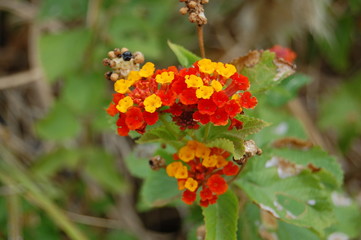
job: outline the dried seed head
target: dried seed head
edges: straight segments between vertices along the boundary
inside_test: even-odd
[[[191,23],[195,23],[197,20],[197,14],[193,12],[194,13],[189,14],[189,17],[188,18]]]
[[[109,58],[113,59],[116,58],[116,55],[114,51],[109,51],[108,54]]]
[[[149,160],[149,164],[153,171],[154,170],[159,170],[161,168],[165,168],[166,164],[164,158],[163,158],[159,156],[155,156],[153,157]]]
[[[134,59],[134,62],[138,64],[139,64],[143,63],[145,59],[144,60],[144,55],[140,52],[135,52],[133,55]]]
[[[201,4],[208,4],[209,2],[209,0],[201,0]]]
[[[187,14],[189,9],[187,7],[183,7],[178,11],[183,15]]]
[[[111,80],[115,82],[116,81],[119,79],[119,75],[116,73],[112,73],[110,77]]]

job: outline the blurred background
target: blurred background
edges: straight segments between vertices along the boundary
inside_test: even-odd
[[[83,230],[89,239],[187,239],[191,239],[192,225],[201,221],[199,207],[188,208],[178,204],[149,206],[142,199],[142,181],[149,174],[148,159],[152,156],[153,146],[136,147],[132,140],[116,135],[112,120],[108,118],[104,110],[111,100],[112,84],[102,77],[108,69],[102,65],[102,59],[107,57],[107,52],[117,47],[126,47],[133,51],[140,51],[159,68],[178,64],[167,44],[167,40],[182,45],[199,55],[195,26],[177,12],[183,5],[177,1],[163,0],[0,0],[0,239],[84,239],[77,229]],[[207,57],[216,60],[229,61],[245,54],[251,49],[267,49],[278,43],[297,52],[297,71],[301,74],[297,85],[284,85],[267,94],[265,103],[260,104],[258,116],[274,124],[255,138],[261,146],[281,137],[290,136],[310,140],[338,158],[345,172],[345,186],[348,193],[361,204],[361,0],[211,0],[205,7],[208,22],[204,30]]]

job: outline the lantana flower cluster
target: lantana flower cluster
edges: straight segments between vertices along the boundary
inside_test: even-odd
[[[242,128],[242,123],[234,117],[244,111],[242,109],[253,108],[257,105],[257,100],[248,90],[250,86],[248,78],[238,73],[234,65],[217,62],[213,62],[208,59],[203,59],[194,63],[192,67],[180,69],[180,70],[173,66],[166,69],[156,70],[154,64],[150,62],[146,63],[139,71],[131,71],[126,79],[119,79],[114,84],[114,90],[118,93],[114,93],[112,102],[107,109],[108,114],[112,116],[118,115],[117,125],[118,127],[118,134],[122,136],[127,136],[130,130],[134,130],[139,133],[143,134],[147,125],[152,125],[157,122],[161,114],[169,113],[174,121],[182,130],[189,129],[197,129],[203,124],[211,123],[216,126],[225,126],[230,122],[229,128]]]
[[[219,195],[224,194],[229,187],[224,177],[236,175],[240,169],[237,165],[227,159],[231,154],[221,148],[213,147],[208,147],[203,143],[191,140],[176,153],[173,157],[175,161],[167,165],[166,171],[169,176],[177,179],[178,183],[178,189],[183,190],[182,199],[186,204],[191,204],[197,199],[197,192],[199,192],[200,200],[199,204],[204,207],[216,203]]]

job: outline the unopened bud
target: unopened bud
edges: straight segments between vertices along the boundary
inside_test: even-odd
[[[105,60],[104,58],[102,62],[104,66],[110,66],[110,62],[111,60],[107,58],[105,58]]]
[[[121,50],[118,48],[116,48],[113,50],[115,55],[118,56],[120,53],[121,55]]]
[[[135,63],[139,63],[139,64],[143,63],[145,59],[144,60],[144,55],[140,52],[136,52],[133,54],[134,60]]]
[[[109,62],[109,66],[112,68],[114,68],[116,66],[116,62],[114,60],[110,60]]]
[[[120,50],[120,54],[124,54],[122,53],[126,52],[130,50],[128,48],[124,48],[124,47]]]
[[[113,59],[116,58],[116,53],[115,55],[114,51],[109,51],[108,54],[109,58]]]
[[[104,76],[107,80],[112,80],[110,78],[112,74],[112,73],[113,72],[109,71],[105,73]]]
[[[114,82],[118,80],[119,76],[117,73],[112,73],[110,77],[110,80],[114,81]]]
[[[178,11],[183,15],[187,14],[188,10],[188,8],[187,7],[183,7]]]
[[[201,4],[205,4],[209,3],[209,0],[201,0]]]
[[[187,6],[190,8],[195,8],[197,5],[198,4],[194,1],[190,1]]]

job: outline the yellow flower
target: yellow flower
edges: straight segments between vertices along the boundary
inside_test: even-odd
[[[140,76],[138,71],[132,71],[128,74],[127,81],[129,85],[130,86],[131,86],[139,80],[140,80],[141,77]]]
[[[200,142],[197,146],[195,153],[195,156],[200,158],[204,158],[208,157],[211,151],[210,148],[209,148],[205,145],[201,143]]]
[[[185,146],[180,149],[178,154],[179,158],[185,162],[188,162],[194,159],[195,155],[194,149],[192,149],[188,146]]]
[[[172,71],[168,72],[162,72],[162,73],[157,75],[156,78],[156,82],[161,84],[170,83],[173,81],[174,77],[174,72],[170,72]]]
[[[126,80],[122,79],[118,80],[117,80],[114,85],[114,90],[119,93],[123,94],[127,92],[129,90],[129,86],[130,86],[128,82]]]
[[[186,188],[192,192],[193,192],[197,189],[198,185],[198,182],[192,178],[188,178],[185,183],[184,185],[185,187]]]
[[[185,77],[185,81],[186,83],[188,88],[195,87],[193,88],[198,88],[202,86],[203,86],[203,80],[199,77],[195,75],[186,75]]]
[[[180,179],[177,181],[178,185],[178,190],[184,190],[185,188],[185,184],[186,180],[182,179]]]
[[[228,78],[232,76],[233,74],[237,72],[237,71],[234,65],[230,64],[226,64],[218,62],[216,71],[221,75],[226,78]]]
[[[219,81],[215,80],[214,79],[211,83],[211,85],[214,89],[217,93],[218,92],[221,91],[223,87],[221,83]]]
[[[187,145],[190,149],[195,150],[196,150],[197,147],[199,143],[198,142],[194,140],[191,140],[187,142]]]
[[[198,62],[198,66],[200,71],[204,73],[211,74],[214,72],[217,66],[217,63],[213,62],[209,59],[203,59],[199,61]]]
[[[231,99],[233,100],[237,100],[240,99],[240,95],[239,94],[236,94],[232,95]]]
[[[178,179],[184,179],[188,177],[188,170],[186,166],[182,166],[177,169],[175,174],[174,177]]]
[[[211,155],[211,156],[204,158],[202,162],[202,165],[209,168],[211,167],[215,167],[217,164],[217,155]]]
[[[228,163],[226,159],[222,156],[221,155],[217,155],[217,165],[216,163],[217,168],[221,168],[227,165]]]
[[[173,177],[174,177],[176,172],[177,172],[178,168],[182,167],[183,166],[181,162],[174,162],[172,163],[168,165],[167,164],[166,171],[168,175],[168,176]]]
[[[200,88],[196,90],[196,94],[197,98],[209,99],[214,92],[214,91],[213,87],[209,86],[201,86]]]
[[[141,69],[139,72],[139,74],[141,77],[145,77],[146,78],[152,76],[155,70],[155,67],[153,63],[149,62],[147,62]]]
[[[157,108],[161,107],[162,103],[161,98],[158,96],[154,94],[152,94],[145,99],[143,103],[144,103],[145,109],[146,111],[151,113],[155,112]]]
[[[119,101],[117,106],[116,107],[119,111],[123,113],[127,112],[128,108],[131,108],[129,107],[133,106],[133,101],[131,97],[127,96],[125,97]]]

